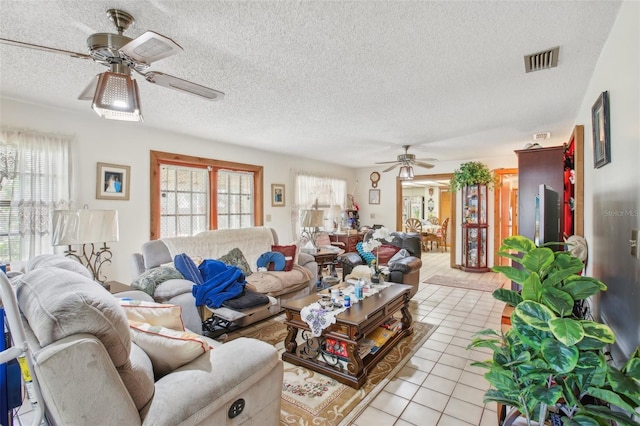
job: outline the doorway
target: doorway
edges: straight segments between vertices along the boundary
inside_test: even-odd
[[[456,250],[456,198],[450,191],[449,184],[452,174],[416,175],[412,181],[403,181],[396,177],[396,229],[404,231],[404,218],[407,214],[404,199],[404,187],[413,188],[422,188],[429,195],[427,188],[433,187],[438,189],[439,199],[436,207],[434,204],[433,215],[438,214],[441,222],[448,217],[449,221],[447,239],[449,242],[448,250],[450,255],[450,268],[456,268],[455,258]],[[428,197],[425,211],[429,212]],[[411,189],[406,192],[411,195],[415,190]],[[443,203],[441,195],[444,195],[444,207]]]
[[[511,168],[509,169],[497,169],[493,171],[496,178],[496,183],[494,189],[494,251],[494,265],[502,265],[509,266],[511,263],[509,259],[498,255],[499,250],[503,240],[509,236],[518,235],[518,169]]]

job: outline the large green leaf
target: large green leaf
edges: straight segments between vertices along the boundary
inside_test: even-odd
[[[517,397],[513,397],[513,396],[500,391],[495,389],[490,389],[486,391],[483,400],[484,403],[492,402],[498,402],[510,406],[520,407],[520,403]]]
[[[535,272],[530,274],[528,278],[522,283],[522,298],[525,300],[532,300],[540,303],[540,294],[542,287],[540,276]]]
[[[524,322],[533,327],[545,331],[549,331],[548,321],[556,316],[549,308],[539,303],[532,301],[524,301],[514,308],[514,314],[521,318]]]
[[[523,300],[519,293],[515,292],[515,291],[503,288],[495,289],[492,294],[494,298],[500,301],[504,302],[513,307],[514,307],[518,304]]]
[[[512,361],[504,364],[502,365],[510,367],[512,366],[524,363],[527,363],[531,361],[531,355],[528,351],[523,351],[518,354],[518,356]]]
[[[570,271],[572,275],[580,272],[584,267],[583,262],[579,259],[573,256],[563,252],[561,252],[556,254],[555,267],[559,270]]]
[[[577,347],[582,351],[587,350],[600,350],[608,344],[602,341],[586,336],[581,340],[581,341],[577,343]],[[584,330],[584,325],[583,328]]]
[[[567,346],[554,339],[547,339],[542,344],[541,351],[542,355],[552,369],[558,373],[565,374],[573,370],[577,364],[579,357],[579,352],[576,346]]]
[[[514,262],[518,263],[519,265],[522,261],[522,258],[520,254],[516,254],[506,251],[498,251],[498,255],[502,257],[510,259]]]
[[[618,426],[638,426],[638,423],[629,417],[621,413],[611,410],[609,407],[592,405],[585,405],[580,413],[583,414],[583,412],[596,417],[608,420],[614,420]]]
[[[542,248],[536,248],[530,251],[523,256],[522,263],[524,267],[530,271],[536,272],[540,274],[550,266],[554,261],[554,252],[548,248],[544,247]]]
[[[584,331],[580,322],[569,318],[552,318],[548,323],[551,331],[556,338],[562,343],[567,346],[572,346],[584,338]]]
[[[562,418],[563,426],[600,426],[600,423],[596,420],[586,415],[577,415],[571,418],[565,417]]]
[[[533,397],[542,402],[548,405],[554,405],[562,395],[562,390],[560,386],[554,385],[548,388],[535,388],[532,392]]]
[[[567,281],[561,289],[565,291],[571,295],[573,299],[577,301],[585,299],[600,292],[601,290],[600,286],[596,283],[592,281],[586,280],[581,280],[574,279]]]
[[[625,366],[624,370],[628,376],[633,377],[635,380],[640,381],[640,359],[636,358],[630,358],[627,362]]]
[[[623,394],[630,398],[634,399],[639,404],[638,399],[640,395],[640,387],[633,379],[626,376],[616,368],[609,366],[607,374],[608,382],[612,389],[614,391],[618,393]]]
[[[515,236],[511,236],[504,239],[501,246],[500,251],[514,250],[522,253],[526,253],[536,248],[535,244],[532,240],[520,235]]]
[[[584,276],[575,275],[568,277],[565,281],[565,285],[575,281],[586,282],[591,282],[597,284],[600,288],[600,290],[605,291],[607,290],[607,286],[599,280],[596,279],[592,277]]]
[[[540,301],[547,306],[560,315],[564,316],[572,312],[574,304],[574,300],[569,293],[563,291],[554,287],[545,287],[541,289],[540,297]]]
[[[512,315],[511,320],[512,324],[512,328],[524,344],[532,348],[535,352],[539,352],[542,342],[546,339],[552,336],[550,332],[544,331],[533,327],[528,324],[522,319],[516,315]]]
[[[511,266],[494,266],[492,269],[494,272],[501,273],[508,279],[518,283],[518,284],[522,284],[527,278],[530,272],[525,270],[515,268]]]
[[[587,390],[588,394],[592,396],[608,403],[616,406],[624,410],[629,414],[634,413],[636,407],[633,407],[621,398],[621,396],[614,392],[609,390],[592,387],[589,387]]]
[[[517,383],[511,371],[498,366],[494,366],[491,370],[487,372],[484,376],[491,385],[495,388],[502,391],[507,392],[517,392],[518,390]]]
[[[581,323],[584,330],[585,336],[598,340],[605,343],[615,343],[615,336],[613,332],[607,325],[591,321],[583,320]]]

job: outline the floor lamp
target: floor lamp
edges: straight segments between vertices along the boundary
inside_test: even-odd
[[[119,241],[118,214],[116,210],[91,210],[87,208],[79,210],[54,210],[53,215],[53,227],[52,246],[68,246],[64,256],[75,258],[89,270],[95,280],[105,286],[106,277],[100,273],[103,265],[111,263],[112,253],[106,242]],[[79,245],[83,246],[77,251],[71,247]]]

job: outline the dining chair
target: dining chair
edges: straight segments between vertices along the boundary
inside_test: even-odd
[[[422,224],[420,220],[416,218],[410,218],[405,221],[405,232],[410,232],[421,233],[422,231]]]
[[[445,253],[447,250],[446,244],[447,236],[447,232],[449,220],[449,218],[446,218],[442,223],[439,233],[438,240],[438,248],[444,248]]]
[[[427,218],[427,221],[433,225],[439,225],[440,223],[439,218],[434,216]]]

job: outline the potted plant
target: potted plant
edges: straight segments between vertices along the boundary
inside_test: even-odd
[[[450,181],[450,185],[453,191],[464,188],[466,186],[470,186],[480,184],[491,187],[494,182],[494,177],[492,173],[486,165],[480,162],[475,161],[473,162],[468,162],[460,164],[460,168],[455,170]]]
[[[566,252],[554,252],[546,246],[538,247],[528,238],[517,236],[505,239],[499,253],[520,264],[522,269],[506,266],[497,266],[492,269],[523,286],[521,292],[501,288],[493,293],[493,297],[515,307],[511,316],[511,328],[502,334],[492,330],[481,331],[468,348],[486,347],[493,351],[493,359],[473,364],[488,369],[485,377],[493,387],[485,393],[485,402],[494,401],[511,407],[505,418],[505,426],[522,415],[530,426],[534,420],[543,425],[548,419],[554,424],[569,426],[598,426],[613,421],[620,425],[639,425],[632,418],[635,409],[640,406],[640,350],[637,349],[621,370],[608,364],[602,348],[616,340],[614,334],[608,326],[583,318],[583,310],[575,308],[588,298],[606,289],[606,285],[594,278],[577,275],[583,268],[582,261]],[[605,405],[617,406],[620,410],[612,410]]]

